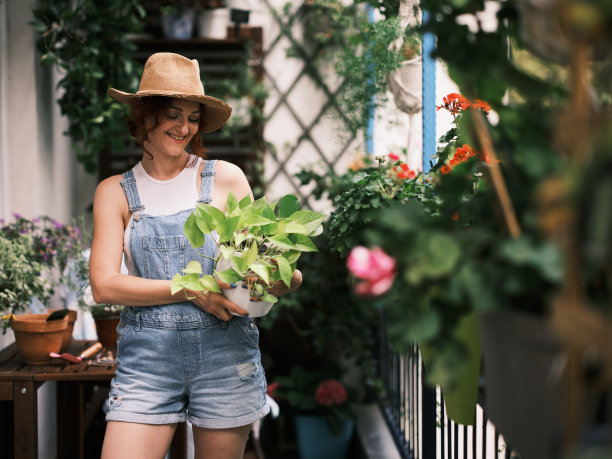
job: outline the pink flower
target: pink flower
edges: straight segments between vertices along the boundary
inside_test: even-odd
[[[389,153],[388,157],[393,161],[399,161],[399,159],[400,159],[398,155],[394,153]]]
[[[347,393],[345,388],[339,381],[332,379],[328,380],[322,381],[318,386],[315,392],[315,399],[320,405],[327,406],[341,405],[347,401]]]
[[[371,249],[361,246],[357,246],[352,249],[347,260],[347,266],[354,276],[364,281],[355,285],[355,290],[358,295],[367,296],[378,296],[389,290],[393,283],[395,275],[396,261],[382,250],[378,247]]]

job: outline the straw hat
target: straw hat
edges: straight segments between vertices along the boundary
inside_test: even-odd
[[[197,60],[191,60],[183,56],[172,53],[157,53],[150,56],[146,62],[137,94],[123,92],[110,87],[108,94],[114,99],[121,103],[130,104],[135,99],[148,96],[163,96],[196,101],[205,105],[204,122],[204,132],[212,132],[224,125],[231,115],[232,107],[219,99],[205,95],[204,88],[200,78],[200,72]]]

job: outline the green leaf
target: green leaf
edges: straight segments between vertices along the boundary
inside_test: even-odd
[[[281,257],[285,259],[290,264],[297,262],[302,252],[293,250],[291,250],[282,254]]]
[[[310,210],[301,210],[293,213],[289,218],[292,220],[305,226],[309,233],[315,231],[323,223],[324,215],[320,213]]]
[[[290,216],[297,211],[299,211],[300,205],[298,198],[295,195],[289,194],[282,197],[279,202],[278,216],[281,218],[285,218]]]
[[[240,209],[243,209],[250,205],[252,201],[250,195],[247,194],[240,200],[239,205],[238,203]]]
[[[230,241],[233,235],[237,228],[237,225],[240,219],[239,215],[227,218],[218,228],[219,240],[221,242],[226,242]]]
[[[232,267],[239,273],[244,273],[247,271],[248,267],[243,258],[239,256],[233,255],[230,258],[232,263]]]
[[[178,273],[176,273],[173,277],[171,281],[171,294],[174,295],[180,291],[183,290],[182,280],[182,276]]]
[[[308,235],[311,232],[307,230],[305,226],[299,223],[288,220],[283,220],[278,224],[277,233],[280,234],[287,234],[292,233]]]
[[[297,249],[296,245],[286,236],[274,236],[267,239],[276,247],[281,248],[279,249],[293,250]]]
[[[234,211],[238,209],[238,203],[236,198],[234,194],[230,191],[228,194],[226,202],[226,209],[225,211],[227,215],[233,215]]]
[[[261,299],[264,301],[272,303],[276,303],[278,301],[277,297],[273,295],[268,292],[267,291]]]
[[[214,222],[214,226],[209,222],[209,226],[213,229],[221,227],[224,223],[226,219],[225,215],[222,211],[211,205],[207,204],[199,204],[198,207],[199,208],[206,213],[212,218]]]
[[[195,248],[198,248],[203,246],[205,238],[202,232],[198,226],[196,221],[196,217],[194,213],[191,213],[185,222],[184,228],[184,232],[191,245]]]
[[[223,282],[230,284],[238,281],[241,280],[241,276],[233,269],[229,268],[221,272],[216,272],[216,274],[217,278]]]
[[[190,261],[187,266],[183,271],[186,274],[193,273],[201,275],[202,273],[202,269],[201,264],[197,261]]]
[[[277,263],[278,269],[280,273],[280,277],[287,287],[290,287],[291,283],[291,279],[294,271],[288,261],[283,257],[277,257]]]
[[[253,243],[243,254],[242,257],[246,265],[249,266],[254,263],[257,258],[258,254],[258,249],[257,244]]]
[[[407,267],[405,273],[405,277],[408,282],[415,285],[429,278],[437,278],[451,273],[460,259],[461,253],[461,248],[454,239],[443,233],[434,231],[427,233],[418,233],[416,240],[413,246],[414,252],[410,255]]]
[[[200,280],[201,284],[206,290],[215,292],[220,293],[222,292],[215,279],[210,275],[204,275]]]
[[[199,274],[195,273],[190,273],[179,277],[176,282],[176,285],[182,288],[186,288],[192,290],[198,291],[202,291],[203,289]]]
[[[318,251],[316,246],[309,237],[301,234],[291,234],[287,237],[294,243],[294,249],[299,250],[303,252],[314,252]]]
[[[234,256],[235,251],[235,248],[231,246],[227,246],[223,245],[220,248],[222,257],[225,259],[230,259],[233,254]]]
[[[250,215],[246,216],[244,220],[245,226],[262,226],[269,225],[274,223],[276,222],[260,215],[251,214],[253,215]]]
[[[197,226],[203,234],[209,234],[213,232],[216,227],[216,223],[214,219],[210,214],[200,207],[198,206],[195,210],[195,218]]]
[[[265,282],[269,285],[270,284],[270,280],[267,268],[260,264],[257,263],[249,265],[249,268],[259,276],[259,278]]]

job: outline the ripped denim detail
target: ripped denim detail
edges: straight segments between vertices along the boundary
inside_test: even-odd
[[[245,362],[237,366],[237,370],[238,374],[242,381],[248,381],[255,378],[257,374],[258,368],[258,364],[254,362]]]

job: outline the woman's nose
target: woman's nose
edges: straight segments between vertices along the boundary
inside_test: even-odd
[[[187,119],[186,118],[182,118],[176,123],[178,124],[177,128],[182,135],[187,135],[189,132],[189,123]]]

